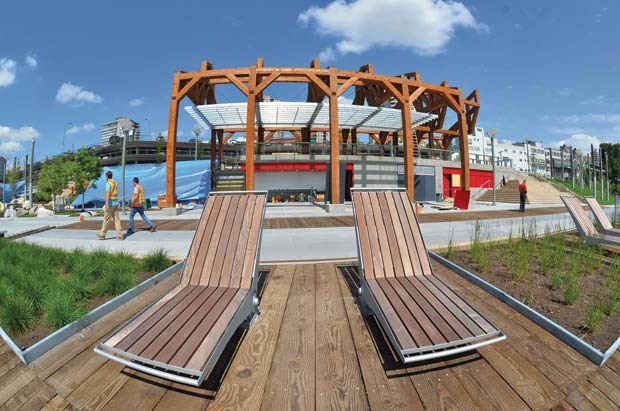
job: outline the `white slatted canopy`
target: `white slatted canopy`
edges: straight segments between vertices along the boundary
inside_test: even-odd
[[[329,128],[329,104],[323,103],[293,102],[259,102],[256,106],[256,121],[257,127],[289,127],[293,128],[306,127]],[[362,129],[382,131],[398,131],[403,129],[401,109],[344,104],[338,104],[338,111],[339,129]],[[214,104],[184,107],[199,125],[207,129],[244,128],[247,122],[247,103],[229,103],[225,104]],[[435,119],[437,116],[433,114],[411,111],[411,126],[414,127]]]

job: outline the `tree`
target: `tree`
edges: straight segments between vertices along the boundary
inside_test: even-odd
[[[56,205],[55,196],[61,193],[68,183],[68,172],[76,165],[72,162],[67,162],[58,157],[50,161],[43,164],[40,172],[40,176],[37,182],[37,186],[39,190],[52,196],[53,207],[56,212]]]
[[[610,181],[616,183],[620,182],[620,144],[603,143],[599,146],[603,153],[607,153],[609,164],[609,176]],[[603,161],[605,160],[603,157]],[[596,166],[598,167],[598,163]]]
[[[11,189],[12,200],[15,200],[16,197],[17,185],[22,176],[22,172],[16,167],[14,167],[10,170],[7,170],[6,175],[6,180],[9,185],[10,185]]]
[[[78,195],[82,194],[82,209],[84,206],[84,195],[86,190],[92,185],[93,188],[97,188],[95,182],[101,175],[103,168],[99,158],[86,148],[81,148],[74,156],[73,161],[68,163],[68,175],[70,180],[74,182],[75,192]]]

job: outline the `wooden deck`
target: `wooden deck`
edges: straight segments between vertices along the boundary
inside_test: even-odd
[[[94,345],[155,297],[173,286],[175,278],[166,280],[84,330],[26,368],[4,345],[0,346],[0,410],[33,409],[175,410],[234,409],[244,410],[329,409],[375,410],[394,409],[566,409],[618,409],[620,405],[620,352],[600,369],[527,319],[443,267],[435,266],[435,272],[507,334],[508,340],[466,355],[404,367],[396,361],[376,322],[361,316],[351,291],[356,288],[355,280],[334,264],[278,266],[267,275],[261,303],[262,314],[245,335],[239,331],[211,377],[200,389],[180,385],[132,371],[95,354],[92,350]]]
[[[525,213],[520,213],[516,210],[498,210],[471,212],[452,212],[422,213],[417,216],[420,223],[426,223],[449,222],[479,220],[502,218],[512,218],[565,213],[566,209],[561,207],[528,208]],[[354,221],[352,216],[334,216],[330,217],[304,217],[270,218],[264,220],[264,229],[316,228],[333,227],[354,227]],[[195,230],[199,220],[163,219],[153,221],[157,226],[157,231],[166,231]],[[102,221],[85,220],[87,221],[73,223],[57,228],[77,230],[100,230]],[[136,217],[135,226],[136,231],[149,229],[140,218]],[[123,230],[128,230],[128,221],[122,221]]]

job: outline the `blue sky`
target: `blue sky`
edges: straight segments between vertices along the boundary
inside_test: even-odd
[[[189,71],[198,69],[201,60],[209,60],[217,67],[248,66],[262,55],[266,65],[307,66],[313,57],[321,55],[330,61],[323,62],[344,69],[355,69],[372,62],[376,71],[388,75],[420,70],[423,80],[460,86],[465,93],[478,87],[482,104],[478,125],[499,130],[498,137],[517,141],[525,135],[551,144],[565,141],[578,146],[601,141],[620,141],[620,24],[620,1],[473,1],[451,2],[434,0],[262,1],[215,2],[194,0],[164,1],[155,0],[88,2],[74,0],[3,2],[0,30],[0,154],[23,157],[32,135],[38,139],[37,157],[59,153],[64,129],[72,129],[65,143],[67,147],[97,143],[101,124],[123,114],[143,124],[143,134],[156,135],[167,129],[168,102],[173,72],[178,69]],[[306,96],[303,84],[269,89],[276,98],[301,100]],[[194,125],[189,116],[181,112],[180,139],[189,138]],[[217,93],[220,102],[238,101],[239,95],[229,88]]]

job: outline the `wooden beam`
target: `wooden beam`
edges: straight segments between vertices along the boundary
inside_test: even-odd
[[[330,135],[330,204],[340,204],[340,167],[339,150],[340,146],[339,142],[338,101],[337,90],[338,86],[337,82],[336,71],[332,69],[330,71],[328,95],[329,95]]]
[[[256,93],[255,95],[256,85],[256,68],[250,68],[250,76],[248,84],[248,90],[246,134],[246,160],[245,164],[246,168],[245,173],[245,190],[254,190],[254,147],[255,123]]]
[[[409,104],[413,104],[414,101],[423,94],[426,89],[425,87],[419,87],[412,93],[410,95],[408,100]]]
[[[233,131],[229,132],[228,132],[224,138],[224,140],[223,140],[225,144],[229,141],[228,140],[236,133]],[[222,131],[224,131],[223,129]]]
[[[308,73],[307,76],[311,81],[323,91],[326,95],[330,96],[331,92],[330,87],[325,84],[319,77],[312,73]]]
[[[414,190],[414,177],[413,138],[413,131],[411,125],[411,111],[408,104],[409,100],[409,87],[403,83],[402,92],[402,96],[401,111],[403,128],[402,131],[403,135],[404,175],[404,184],[410,200],[412,203],[415,199]]]
[[[176,207],[176,140],[178,124],[179,103],[179,99],[177,99],[177,94],[181,80],[178,72],[174,74],[169,112],[166,161],[166,207]]]
[[[459,128],[459,147],[461,159],[461,169],[462,173],[461,182],[461,188],[464,190],[470,190],[470,165],[469,161],[468,138],[468,132],[466,119],[465,106],[462,104],[458,113]]]
[[[357,77],[352,77],[347,80],[338,88],[337,95],[339,97],[347,91],[347,89],[351,87],[359,78]]]
[[[234,74],[226,73],[225,76],[228,80],[236,86],[244,95],[248,96],[249,94],[248,87],[245,86]],[[256,72],[254,68],[254,76],[256,76]]]
[[[224,170],[224,164],[223,160],[224,154],[224,134],[223,130],[219,129],[217,130],[218,144],[218,161],[220,166],[220,170]]]
[[[257,87],[256,89],[256,93],[257,95],[263,92],[263,90],[276,80],[279,76],[281,74],[277,72],[273,72],[267,77],[263,79]]]
[[[195,86],[197,82],[201,80],[200,76],[196,76],[184,85],[182,89],[178,92],[176,96],[178,100],[180,100],[185,97],[190,90]]]

